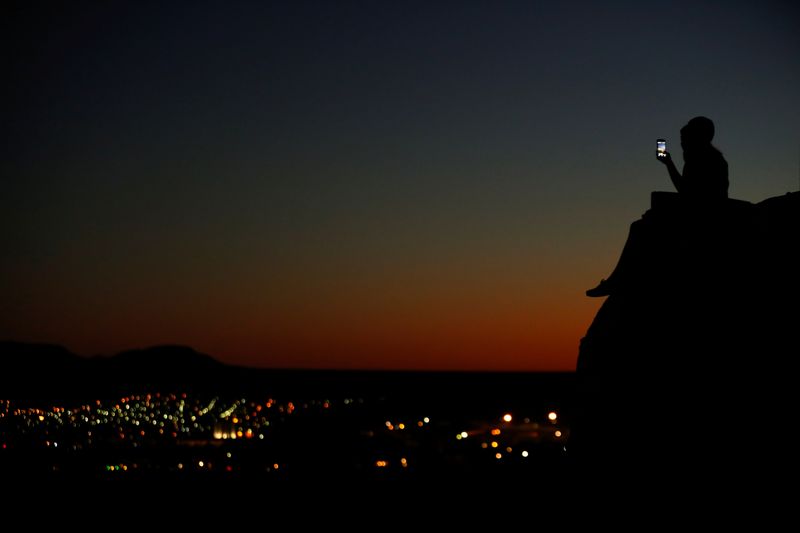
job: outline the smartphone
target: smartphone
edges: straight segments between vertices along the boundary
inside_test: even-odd
[[[657,156],[660,157],[664,157],[666,154],[666,140],[664,139],[657,139]]]

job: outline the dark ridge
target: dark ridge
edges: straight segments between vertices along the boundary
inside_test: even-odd
[[[162,346],[126,351],[111,357],[79,357],[65,348],[52,345],[0,342],[0,399],[14,399],[32,403],[55,404],[115,397],[145,392],[188,392],[226,396],[254,395],[296,400],[309,399],[359,397],[391,403],[398,407],[450,410],[495,411],[500,407],[531,406],[541,409],[554,408],[572,389],[574,375],[570,373],[360,371],[273,369],[259,369],[227,365],[185,346]]]
[[[148,388],[152,389],[163,387],[174,389],[184,388],[208,382],[216,370],[226,367],[205,354],[196,353],[192,348],[177,346],[160,346],[139,350],[131,350],[112,357],[81,357],[60,346],[54,345],[6,341],[0,343],[0,397],[33,401],[52,401],[83,400]]]
[[[212,368],[217,368],[223,365],[210,356],[196,351],[191,347],[179,345],[163,345],[139,349],[127,350],[119,353],[110,359],[116,363],[121,364],[143,365],[176,366],[180,367],[187,366],[204,366]]]
[[[80,357],[61,346],[52,344],[38,344],[9,341],[0,341],[0,360],[6,372],[35,372],[46,368],[55,371],[71,367],[82,362]],[[2,377],[10,377],[4,372]]]

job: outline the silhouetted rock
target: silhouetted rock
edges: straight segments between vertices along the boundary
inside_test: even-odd
[[[791,193],[755,204],[734,200],[702,205],[687,203],[668,193],[653,193],[653,207],[636,225],[638,244],[634,268],[626,268],[624,279],[602,305],[581,344],[577,368],[579,381],[578,416],[570,444],[571,451],[588,465],[674,464],[678,461],[722,467],[734,456],[736,465],[752,467],[763,461],[784,459],[795,444],[785,436],[793,417],[795,379],[788,370],[790,360],[799,354],[797,328],[800,323],[797,243],[800,226],[800,193]]]

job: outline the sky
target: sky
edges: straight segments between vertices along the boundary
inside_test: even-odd
[[[583,295],[612,270],[632,222],[648,209],[651,190],[672,190],[665,168],[655,159],[655,139],[663,137],[680,167],[679,130],[694,115],[707,115],[717,124],[715,140],[730,165],[730,197],[756,202],[800,187],[800,8],[792,2],[573,2],[28,2],[5,3],[0,21],[4,78],[0,103],[0,339],[58,343],[86,356],[160,344],[185,344],[230,363],[266,367],[369,369],[560,371],[575,369],[579,343],[602,301]]]

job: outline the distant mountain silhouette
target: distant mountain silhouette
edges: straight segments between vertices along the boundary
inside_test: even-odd
[[[794,451],[795,440],[786,436],[786,426],[793,424],[797,378],[789,370],[791,361],[797,357],[800,316],[800,262],[797,251],[800,234],[800,193],[791,193],[754,204],[733,199],[705,206],[683,202],[676,194],[653,193],[653,208],[643,217],[637,229],[643,231],[634,262],[600,308],[580,346],[577,370],[579,383],[578,416],[569,449],[589,465],[608,467],[686,463],[728,467],[731,455],[736,457],[736,464],[752,466],[763,461],[780,461]],[[621,432],[632,440],[625,450],[616,446]]]
[[[167,345],[140,349],[124,351],[110,358],[97,358],[93,361],[99,364],[104,364],[113,372],[134,384],[151,382],[157,384],[191,383],[198,380],[214,376],[216,372],[224,371],[226,366],[208,355],[200,353],[187,346]]]
[[[230,368],[206,355],[184,346],[161,346],[126,351],[111,357],[97,356],[89,358],[77,355],[58,345],[0,341],[0,396],[5,398],[46,399],[80,398],[102,394],[111,394],[121,390],[139,390],[144,386],[178,388],[205,384]]]
[[[61,346],[49,344],[38,344],[9,341],[0,341],[0,362],[4,371],[0,376],[2,383],[11,383],[19,379],[21,373],[33,375],[52,374],[57,375],[81,365],[85,363],[85,360]]]
[[[452,413],[486,413],[496,417],[498,405],[507,410],[518,406],[543,412],[560,406],[573,388],[574,373],[508,373],[310,370],[286,369],[260,369],[227,365],[185,346],[163,346],[126,351],[114,356],[80,357],[62,347],[43,344],[32,344],[8,341],[0,343],[0,398],[45,405],[71,405],[78,401],[115,398],[124,395],[149,392],[190,392],[215,395],[269,395],[281,399],[364,398],[392,403],[400,410],[417,409],[433,415],[438,409]]]

